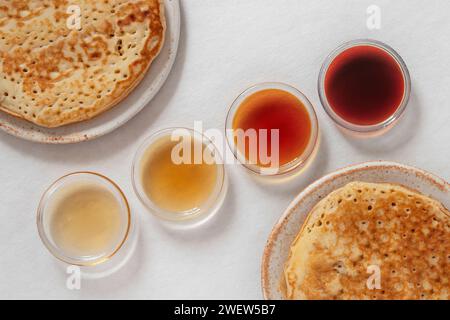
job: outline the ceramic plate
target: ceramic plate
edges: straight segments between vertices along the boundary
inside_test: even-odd
[[[281,277],[290,246],[312,208],[324,197],[333,191],[352,181],[395,183],[414,189],[439,201],[446,207],[450,209],[450,184],[438,177],[422,170],[393,162],[377,161],[354,165],[338,170],[316,181],[301,192],[290,205],[274,228],[269,238],[264,252],[262,264],[262,287],[264,299],[283,299],[279,287]]]
[[[146,75],[139,85],[135,88],[129,96],[112,109],[91,120],[54,129],[43,128],[23,120],[10,116],[3,112],[0,112],[0,129],[10,134],[33,142],[58,144],[75,143],[94,139],[110,132],[124,124],[133,117],[147,105],[160,89],[167,78],[174,63],[178,47],[180,31],[180,11],[179,0],[166,0],[165,3],[167,27],[166,40],[159,56],[155,59]]]

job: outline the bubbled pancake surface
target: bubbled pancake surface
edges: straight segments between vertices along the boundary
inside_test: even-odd
[[[284,269],[284,275],[281,287],[286,299],[450,299],[450,212],[437,201],[399,185],[353,182],[333,192],[317,204],[311,212],[297,237],[291,246],[290,253]],[[367,282],[373,271],[368,272],[368,266],[378,266],[380,271],[381,289],[368,289]]]
[[[114,106],[126,97],[140,81],[154,59],[159,53],[163,45],[165,28],[163,0],[0,0],[0,110],[45,127],[57,127],[72,123],[90,119]],[[80,29],[74,22],[79,11]]]

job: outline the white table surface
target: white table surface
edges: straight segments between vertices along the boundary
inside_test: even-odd
[[[226,0],[182,0],[182,32],[179,53],[172,72],[159,94],[137,117],[113,133],[97,140],[77,145],[55,146],[34,144],[0,133],[0,298],[76,298],[221,299],[261,299],[260,264],[264,245],[273,225],[297,193],[317,178],[338,168],[353,163],[377,159],[392,160],[420,167],[450,181],[450,51],[450,0],[384,0]],[[141,140],[158,129],[171,126],[193,126],[194,120],[202,120],[206,128],[223,128],[228,107],[238,93],[250,85],[266,81],[282,81],[296,86],[308,96],[316,107],[322,132],[322,142],[317,158],[304,174],[288,184],[272,185],[257,182],[239,166],[229,165],[230,189],[223,208],[211,222],[196,230],[173,231],[162,226],[141,206],[132,190],[130,168],[132,157]],[[83,282],[81,291],[69,291],[65,285],[66,275],[40,242],[35,225],[36,210],[41,194],[52,181],[64,174],[78,170],[90,170],[100,172],[114,179],[124,190],[139,221],[140,236],[136,252],[128,264],[116,274],[106,279]],[[329,52],[344,41],[365,37],[381,40],[395,48],[405,60],[411,73],[413,89],[407,113],[400,123],[386,135],[372,140],[355,140],[342,135],[322,110],[316,88],[317,77],[322,62]],[[366,8],[373,3],[381,7],[382,29],[369,31],[366,26]]]

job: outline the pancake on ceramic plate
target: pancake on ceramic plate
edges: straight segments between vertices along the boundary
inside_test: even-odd
[[[450,299],[450,212],[441,204],[435,200],[399,185],[353,182],[333,192],[319,202],[312,210],[291,247],[289,256],[285,266],[281,288],[286,299]]]
[[[0,0],[0,110],[45,127],[57,127],[90,119],[114,106],[126,97],[140,81],[161,49],[164,41],[165,26],[164,5],[162,0],[112,0],[108,1],[90,0],[38,0],[22,1]]]

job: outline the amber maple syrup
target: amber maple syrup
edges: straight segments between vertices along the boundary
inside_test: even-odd
[[[178,213],[198,211],[211,197],[216,187],[219,174],[219,166],[215,163],[210,164],[200,160],[200,163],[195,163],[193,154],[195,148],[194,144],[197,143],[201,145],[203,151],[207,147],[200,141],[188,136],[184,137],[192,142],[188,145],[191,147],[192,157],[188,163],[175,163],[173,157],[173,151],[179,143],[178,141],[173,141],[171,136],[167,135],[160,138],[151,145],[146,151],[141,161],[141,182],[147,197],[159,208],[174,213]]]
[[[292,162],[301,156],[307,148],[312,134],[312,126],[309,114],[305,106],[299,98],[289,92],[279,89],[266,89],[256,92],[247,97],[240,105],[236,111],[233,121],[233,130],[241,129],[245,131],[251,129],[258,131],[265,128],[268,132],[274,129],[278,129],[278,159],[280,167]],[[261,161],[260,156],[261,140],[259,135],[257,135],[257,153],[258,165],[263,166],[268,166]],[[269,133],[267,136],[267,151],[272,158],[272,137]],[[239,151],[245,154],[246,159],[251,159],[249,143],[246,143],[244,149]]]

